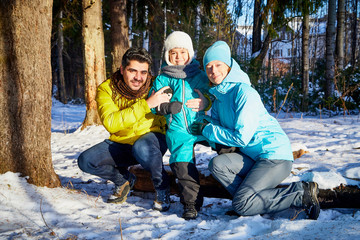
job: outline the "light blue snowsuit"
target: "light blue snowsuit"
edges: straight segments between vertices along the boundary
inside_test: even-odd
[[[179,101],[183,103],[181,111],[176,114],[169,114],[165,115],[167,122],[168,128],[166,132],[166,138],[169,150],[171,153],[170,160],[170,164],[176,162],[194,162],[193,149],[194,144],[197,142],[206,140],[202,135],[192,135],[189,128],[195,121],[199,121],[205,115],[204,111],[198,112],[192,111],[192,109],[187,107],[185,104],[189,99],[199,98],[199,95],[193,90],[196,89],[200,90],[203,94],[208,92],[209,84],[206,74],[199,69],[196,71],[193,66],[193,72],[189,73],[187,78],[180,78],[174,77],[176,74],[176,70],[173,71],[173,74],[169,72],[166,75],[164,72],[156,78],[150,91],[154,90],[155,92],[159,90],[163,87],[168,86],[173,90],[173,95],[170,102]],[[164,65],[162,69],[167,68],[177,69],[183,66],[170,66]],[[190,65],[199,67],[199,63],[195,60],[193,60]],[[172,74],[174,76],[172,77],[168,74]]]
[[[169,114],[165,115],[167,122],[168,128],[166,132],[166,139],[169,150],[171,154],[170,159],[170,165],[173,172],[178,180],[178,184],[180,192],[180,201],[184,204],[195,204],[197,210],[202,206],[203,198],[200,192],[200,185],[199,174],[196,166],[193,148],[195,143],[206,140],[205,136],[197,135],[192,135],[190,131],[190,127],[194,122],[199,121],[205,116],[204,111],[196,112],[184,105],[189,99],[199,98],[199,94],[193,90],[199,89],[203,94],[208,92],[209,84],[206,74],[199,69],[200,64],[194,59],[190,64],[186,65],[172,66],[164,65],[162,68],[162,74],[156,78],[150,91],[157,91],[163,87],[168,86],[173,90],[173,95],[170,102],[178,101],[183,103],[181,111],[176,114]]]

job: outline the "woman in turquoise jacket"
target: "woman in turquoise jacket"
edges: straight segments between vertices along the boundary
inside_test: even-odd
[[[204,111],[205,101],[206,101],[201,92],[206,93],[209,88],[209,85],[206,74],[200,70],[200,65],[194,58],[194,52],[191,39],[189,35],[180,31],[175,31],[168,36],[165,42],[165,50],[164,59],[166,63],[161,68],[162,73],[156,79],[153,84],[152,90],[156,92],[163,87],[168,86],[173,90],[171,101],[166,107],[162,107],[166,104],[161,105],[158,111],[166,117],[168,128],[166,132],[166,139],[169,150],[171,154],[170,159],[170,166],[178,181],[180,192],[180,200],[184,207],[183,219],[193,219],[197,217],[197,212],[200,208],[203,202],[203,198],[199,192],[200,188],[199,175],[195,165],[195,158],[193,149],[195,143],[206,140],[204,136],[196,136],[191,134],[190,127],[195,121],[199,121],[205,115]],[[198,104],[192,104],[198,100]]]
[[[204,56],[203,61],[207,76],[213,85],[209,92],[215,96],[211,111],[211,117],[207,121],[195,123],[192,127],[194,134],[201,134],[218,145],[231,147],[234,152],[221,154],[211,160],[209,164],[209,168],[214,177],[226,188],[233,197],[233,207],[237,214],[244,216],[277,212],[292,207],[304,208],[311,219],[317,219],[320,209],[317,197],[318,188],[316,183],[295,182],[284,188],[275,188],[291,173],[293,158],[289,139],[276,120],[266,110],[257,91],[251,87],[248,75],[242,71],[236,61],[232,59],[229,46],[224,41],[218,41],[207,50]]]

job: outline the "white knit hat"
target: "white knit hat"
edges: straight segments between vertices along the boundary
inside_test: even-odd
[[[190,63],[193,59],[194,55],[194,51],[192,41],[190,37],[187,33],[180,31],[174,31],[166,38],[164,46],[165,48],[164,59],[168,65],[174,65],[169,60],[169,51],[174,48],[183,48],[188,50],[189,55],[189,59],[188,63]]]

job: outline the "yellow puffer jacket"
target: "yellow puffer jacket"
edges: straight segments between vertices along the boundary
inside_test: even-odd
[[[110,86],[110,79],[108,79],[97,88],[97,93],[96,100],[98,107],[98,112],[103,125],[110,134],[110,140],[116,142],[124,144],[129,144],[133,145],[136,140],[146,133],[151,132],[159,132],[165,134],[165,127],[166,121],[164,117],[153,114],[150,109],[145,99],[147,94],[138,99],[132,100],[127,99],[117,94],[116,99],[113,95],[113,92]]]

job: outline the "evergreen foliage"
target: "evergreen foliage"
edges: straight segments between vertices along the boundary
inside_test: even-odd
[[[131,46],[143,47],[147,48],[153,58],[154,62],[152,71],[154,75],[158,74],[162,63],[163,45],[166,36],[172,32],[178,30],[187,32],[192,37],[197,60],[202,64],[202,57],[207,48],[217,40],[223,40],[231,46],[233,56],[240,64],[242,69],[249,74],[253,84],[259,92],[269,111],[273,112],[286,111],[301,111],[302,86],[300,69],[302,64],[299,55],[290,62],[292,71],[280,76],[273,76],[264,60],[268,52],[266,48],[270,44],[281,40],[280,31],[293,32],[288,23],[308,13],[314,18],[325,17],[319,15],[319,9],[326,8],[327,1],[321,0],[307,1],[291,0],[276,0],[262,1],[260,6],[263,34],[260,54],[249,59],[250,51],[245,57],[237,51],[239,44],[236,30],[238,19],[244,12],[244,7],[250,2],[242,0],[223,0],[219,1],[211,0],[184,0],[180,1],[148,0],[127,0],[127,16]],[[52,62],[54,94],[58,98],[57,88],[59,84],[56,77],[59,73],[57,45],[57,33],[60,21],[63,25],[64,45],[63,55],[65,83],[69,100],[84,99],[84,79],[81,26],[82,17],[81,0],[61,0],[54,1],[52,27]],[[360,68],[357,61],[343,70],[337,72],[335,86],[335,96],[326,99],[324,95],[326,85],[325,76],[325,59],[310,54],[310,58],[317,59],[317,63],[310,68],[310,77],[308,99],[309,104],[308,109],[309,113],[319,114],[320,111],[354,111],[360,107]],[[110,13],[109,1],[103,1],[103,24],[105,40],[105,48],[107,77],[111,74]],[[353,27],[354,17],[353,7],[346,7],[346,16],[347,36],[351,35]],[[344,66],[350,63],[351,58],[356,54],[345,53]],[[59,19],[59,13],[62,9],[63,17]],[[349,1],[351,6],[353,6],[355,1]],[[346,49],[349,53],[350,46]]]

